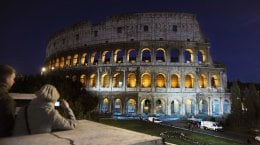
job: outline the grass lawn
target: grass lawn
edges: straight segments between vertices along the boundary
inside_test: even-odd
[[[143,121],[135,120],[119,120],[107,119],[103,119],[99,121],[101,123],[117,127],[135,131],[155,136],[160,136],[160,133],[167,131],[177,131],[178,133],[182,133],[186,136],[192,138],[201,143],[204,143],[212,145],[240,145],[240,143],[232,141],[219,138],[216,138],[211,136],[195,133],[190,131],[186,131],[178,129],[172,128],[173,127],[162,126],[158,124],[151,123]],[[167,142],[174,143],[180,145],[192,145],[192,143],[175,138],[171,137],[169,138],[165,138],[166,143]]]

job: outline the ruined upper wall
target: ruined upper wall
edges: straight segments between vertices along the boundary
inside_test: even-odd
[[[206,41],[201,30],[195,14],[182,13],[166,12],[157,12],[155,13],[137,13],[125,14],[114,16],[108,17],[105,21],[98,23],[82,22],[66,27],[52,35],[49,39],[46,52],[47,57],[54,53],[58,51],[67,50],[91,45],[96,44],[107,43],[122,42],[152,40],[183,41],[202,42]]]

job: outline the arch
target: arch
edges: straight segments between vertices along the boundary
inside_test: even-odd
[[[151,101],[147,99],[144,99],[141,103],[142,108],[141,112],[146,113],[146,114],[151,113],[151,108],[152,110],[151,105]]]
[[[59,58],[56,58],[55,65],[56,68],[59,68],[60,64]]]
[[[173,74],[171,77],[171,88],[180,88],[180,80],[178,75],[177,74]]]
[[[76,75],[72,75],[71,79],[73,82],[77,81],[78,76]]]
[[[202,88],[206,88],[207,86],[207,80],[206,75],[202,74],[201,73],[199,80],[199,87]]]
[[[206,61],[207,55],[206,57],[206,52],[203,50],[198,50],[198,63],[200,64],[201,63],[205,63]]]
[[[188,115],[194,115],[195,113],[195,101],[192,99],[186,99],[186,103],[184,104],[186,104],[185,108],[186,112],[185,110],[186,114],[186,115],[190,116]]]
[[[108,74],[106,73],[102,75],[101,78],[101,87],[105,88],[109,88],[110,84],[110,78]]]
[[[180,114],[181,104],[178,100],[173,100],[171,103],[171,114],[174,115],[179,115]]]
[[[164,49],[162,48],[158,48],[156,51],[156,61],[161,62],[165,62],[166,58],[166,54]]]
[[[142,74],[141,78],[141,82],[142,88],[147,88],[151,87],[151,75],[149,73],[145,73],[143,74]]]
[[[83,73],[80,77],[80,81],[83,87],[85,87],[87,83],[86,75],[84,74]]]
[[[189,74],[185,76],[185,88],[194,88],[194,78],[192,74]]]
[[[122,73],[118,72],[114,74],[112,82],[114,88],[122,88],[123,86],[123,77]]]
[[[64,57],[61,57],[60,62],[60,68],[63,68],[65,64],[65,60]]]
[[[126,108],[126,112],[129,114],[132,114],[137,112],[137,108],[136,110],[137,105],[136,100],[132,99],[129,99],[127,102]]]
[[[121,114],[122,112],[122,103],[121,99],[117,98],[115,99],[114,108],[114,112],[112,113]]]
[[[101,111],[100,109],[101,113],[105,113],[109,112],[109,106],[110,102],[108,98],[104,98],[102,101],[101,106]]]
[[[87,53],[83,53],[81,57],[81,64],[83,65],[87,64],[87,59],[88,61],[87,57]]]
[[[155,105],[155,109],[157,114],[165,114],[165,106],[166,104],[164,100],[160,99],[158,99],[157,101],[156,99]]]
[[[148,48],[144,48],[141,52],[142,56],[141,54],[141,60],[144,62],[151,62],[151,50]]]
[[[105,64],[109,64],[110,63],[111,53],[108,51],[104,51],[102,54],[102,62]]]
[[[73,60],[73,64],[74,66],[78,64],[78,54],[74,54]]]
[[[129,51],[128,49],[127,57],[127,61],[131,63],[135,63],[137,58],[137,51],[134,49],[130,49]]]
[[[166,79],[164,74],[160,73],[158,75],[157,73],[156,80],[156,87],[161,88],[166,88]]]
[[[95,88],[96,86],[97,79],[96,74],[92,74],[90,77],[90,84],[89,84],[91,88]]]
[[[71,64],[71,56],[67,56],[66,61],[66,66],[70,66]]]
[[[114,62],[117,63],[123,63],[123,53],[121,49],[117,49],[114,53]]]
[[[215,115],[219,115],[219,104],[220,106],[219,101],[218,99],[214,99],[212,102],[212,114]]]
[[[194,53],[192,49],[185,49],[184,53],[185,63],[194,63]]]
[[[229,114],[230,112],[230,102],[229,101],[225,99],[223,103],[223,113],[225,114]]]
[[[90,57],[91,60],[91,64],[96,65],[97,65],[99,57],[99,54],[97,52],[93,52],[91,55],[91,59]]]
[[[175,49],[172,49],[170,53],[171,61],[171,62],[175,62],[173,63],[179,62],[179,58],[180,52],[179,54],[179,49],[173,48]]]
[[[207,101],[203,99],[204,100],[200,100],[199,105],[199,114],[202,114],[207,115],[208,113],[208,102]]]
[[[137,86],[137,82],[136,75],[135,73],[130,73],[128,74],[127,83],[127,87],[134,88]]]
[[[218,88],[219,86],[219,77],[217,75],[213,75],[211,78],[211,87],[214,88]]]

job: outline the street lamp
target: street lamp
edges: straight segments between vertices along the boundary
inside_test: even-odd
[[[42,75],[46,72],[46,68],[44,67],[42,67],[41,71],[41,75]]]

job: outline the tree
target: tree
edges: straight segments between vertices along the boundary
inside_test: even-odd
[[[242,102],[241,96],[240,89],[237,81],[236,81],[232,83],[231,90],[231,94],[230,98],[231,102],[231,113],[230,117],[232,121],[237,120],[234,123],[234,125],[240,126],[240,121],[238,120],[241,120],[242,116],[242,109],[241,100]]]

